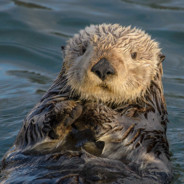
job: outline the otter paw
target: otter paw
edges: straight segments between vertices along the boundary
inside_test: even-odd
[[[67,127],[73,124],[75,120],[77,120],[82,113],[82,106],[79,104],[77,104],[68,115],[65,119],[63,123],[65,124],[63,125]]]
[[[78,119],[82,112],[82,106],[74,101],[63,101],[55,104],[54,105],[54,106],[50,112],[46,114],[45,115],[43,123],[41,127],[43,133],[53,139],[56,139],[67,131],[68,130],[70,129],[70,125],[75,122],[76,119]]]

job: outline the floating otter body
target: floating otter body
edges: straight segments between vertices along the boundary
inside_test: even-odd
[[[67,47],[63,48],[64,62],[61,72],[51,87],[41,100],[27,116],[14,144],[4,157],[2,163],[2,183],[9,183],[42,183],[124,183],[128,184],[133,183],[170,183],[172,176],[170,161],[169,148],[166,135],[167,121],[167,112],[163,94],[162,79],[162,62],[164,58],[156,42],[151,40],[150,36],[138,29],[116,25],[109,25],[103,24],[88,27],[68,41]]]

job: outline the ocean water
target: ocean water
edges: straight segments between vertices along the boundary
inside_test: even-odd
[[[163,64],[164,68],[164,74],[163,79],[165,96],[166,98],[170,122],[168,126],[168,136],[170,147],[175,178],[173,184],[184,184],[184,0],[178,0],[101,0],[11,0],[0,0],[0,160],[4,154],[12,145],[26,115],[30,110],[39,100],[43,94],[49,87],[61,69],[62,61],[60,46],[65,44],[66,40],[81,29],[90,24],[113,23],[118,23],[125,26],[131,25],[142,29],[152,35],[152,38],[159,42],[162,48],[162,52],[166,55],[166,59]]]

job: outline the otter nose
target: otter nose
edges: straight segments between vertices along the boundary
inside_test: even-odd
[[[92,67],[91,71],[98,76],[101,80],[104,80],[108,77],[106,76],[113,75],[115,74],[115,70],[111,65],[107,59],[103,58],[101,60]]]

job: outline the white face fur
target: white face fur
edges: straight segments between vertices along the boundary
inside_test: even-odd
[[[104,24],[100,25],[92,25],[82,30],[71,39],[69,40],[64,52],[64,66],[66,70],[66,74],[68,81],[68,85],[70,85],[74,93],[80,95],[80,98],[105,102],[119,103],[126,102],[131,102],[144,95],[149,88],[150,84],[158,70],[159,58],[160,50],[157,42],[153,41],[148,34],[138,29],[129,27],[122,27],[117,24],[112,25],[110,24]],[[115,74],[106,76],[105,80],[101,80],[95,73],[91,71],[92,67],[104,58],[107,60],[114,69]]]

